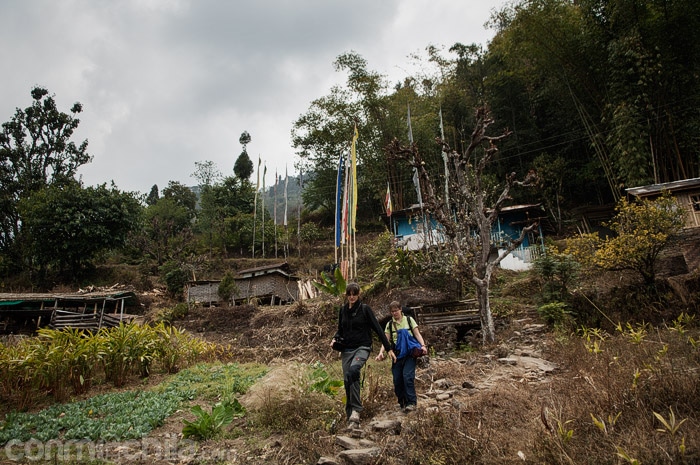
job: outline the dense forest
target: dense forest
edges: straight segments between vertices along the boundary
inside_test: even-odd
[[[288,183],[281,176],[261,195],[250,179],[255,170],[245,148],[252,136],[241,134],[242,151],[231,174],[223,175],[210,161],[196,164],[196,191],[177,182],[153,187],[148,195],[120,191],[114,186],[85,187],[77,177],[79,167],[91,161],[86,142],[71,141],[82,107],[78,102],[67,113],[60,111],[48,89],[33,88],[31,106],[18,110],[0,131],[0,278],[29,286],[48,287],[57,276],[76,281],[92,266],[112,260],[126,261],[159,272],[164,279],[181,283],[202,262],[198,257],[261,256],[274,240],[287,254],[296,242],[317,237],[319,229],[332,226],[338,157],[349,148],[355,125],[358,131],[358,224],[375,225],[384,212],[383,200],[388,182],[396,210],[417,202],[409,164],[391,157],[387,148],[395,139],[407,144],[410,136],[435,180],[444,176],[441,152],[445,147],[464,154],[474,127],[476,108],[487,107],[493,116],[492,134],[510,133],[500,142],[486,179],[494,188],[510,173],[537,172],[539,189],[513,192],[513,202],[543,203],[557,232],[564,231],[576,207],[614,204],[628,187],[699,177],[700,91],[700,4],[694,0],[521,0],[493,13],[487,25],[497,32],[487,47],[457,43],[442,47],[426,44],[425,56],[418,57],[421,72],[394,83],[368,68],[365,58],[352,51],[337,56],[335,70],[348,75],[345,84],[314,100],[290,128],[299,171],[312,174]],[[288,206],[288,224],[283,226],[282,188],[303,195],[303,212],[298,203]]]
[[[292,134],[302,163],[320,173],[304,192],[307,207],[330,209],[338,154],[347,149],[353,124],[357,123],[361,200],[359,211],[375,216],[382,211],[382,200],[388,179],[397,209],[416,203],[410,168],[387,157],[385,150],[394,137],[408,143],[407,114],[410,106],[412,137],[437,179],[443,171],[440,146],[434,141],[440,137],[453,149],[463,153],[474,126],[475,107],[486,105],[494,116],[493,133],[513,131],[499,146],[500,152],[492,167],[493,182],[501,182],[506,173],[516,171],[520,175],[536,169],[541,184],[534,197],[519,200],[543,202],[557,227],[567,221],[567,213],[577,206],[615,203],[628,187],[698,177],[698,127],[700,123],[698,74],[700,63],[700,5],[690,0],[530,0],[517,2],[492,15],[489,24],[497,33],[487,48],[456,43],[447,50],[428,45],[421,73],[391,86],[381,75],[368,69],[363,57],[349,52],[336,58],[336,69],[347,73],[347,84],[314,101],[307,112],[296,121]]]

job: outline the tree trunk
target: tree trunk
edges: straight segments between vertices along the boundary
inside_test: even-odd
[[[482,334],[484,343],[491,343],[495,341],[495,328],[491,311],[488,291],[489,289],[489,280],[474,278],[473,281],[476,286],[476,292],[479,305]]]

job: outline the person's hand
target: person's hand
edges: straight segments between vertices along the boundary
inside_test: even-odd
[[[426,346],[424,345],[421,346],[422,352],[423,355],[427,355],[428,354],[428,350]]]
[[[330,347],[333,348],[333,344],[337,341],[335,340],[337,339],[333,338],[330,343]]]
[[[384,360],[385,358],[385,354],[382,352],[380,352],[375,358],[375,360],[380,361]]]
[[[393,350],[391,350],[388,352],[391,359],[393,363],[395,363],[397,359],[396,360],[396,356]]]

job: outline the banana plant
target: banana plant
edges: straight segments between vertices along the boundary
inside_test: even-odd
[[[345,292],[347,283],[341,272],[340,268],[335,268],[333,278],[332,278],[324,272],[321,273],[322,282],[314,281],[313,284],[319,291],[335,296],[342,296]]]

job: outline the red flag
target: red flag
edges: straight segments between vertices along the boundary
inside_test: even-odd
[[[386,214],[390,217],[392,213],[393,210],[392,205],[391,196],[389,183],[387,183],[387,189],[385,199]]]

